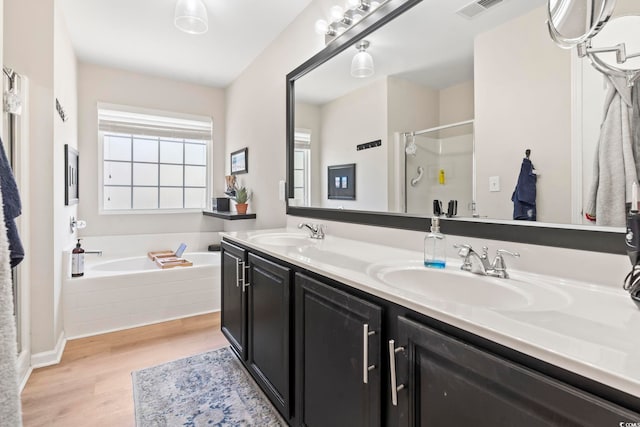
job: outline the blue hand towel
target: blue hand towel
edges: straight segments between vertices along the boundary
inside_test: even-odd
[[[7,231],[7,236],[9,243],[11,268],[16,266],[24,259],[24,249],[19,236],[16,224],[14,219],[21,214],[21,201],[16,182],[9,162],[6,155],[2,141],[0,139],[0,187],[2,194],[4,220]]]
[[[536,221],[536,183],[537,179],[532,162],[525,157],[522,162],[521,168],[517,184],[511,198],[514,204],[513,220],[523,220]]]

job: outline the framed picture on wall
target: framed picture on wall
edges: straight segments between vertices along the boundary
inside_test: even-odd
[[[248,148],[244,148],[233,152],[232,151],[230,160],[231,162],[231,174],[233,175],[240,174],[248,172]]]
[[[65,144],[64,147],[65,169],[65,205],[77,204],[79,200],[79,156],[78,152],[67,144]]]
[[[351,200],[356,200],[356,163],[349,164],[328,166],[328,199]]]

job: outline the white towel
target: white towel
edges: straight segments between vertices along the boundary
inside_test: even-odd
[[[13,304],[12,283],[10,265],[10,255],[6,229],[4,225],[4,213],[2,207],[0,206],[0,245],[0,425],[4,427],[18,427],[22,425],[21,411],[17,370],[17,347],[15,321],[13,314]],[[2,199],[0,196],[0,204]]]
[[[611,226],[626,226],[626,210],[625,203],[631,201],[631,191],[632,183],[637,182],[636,163],[634,157],[632,130],[632,120],[633,112],[631,96],[631,88],[627,86],[625,78],[606,77],[610,82],[604,104],[605,114],[600,133],[594,165],[594,178],[584,212],[590,216],[596,216],[596,225]]]

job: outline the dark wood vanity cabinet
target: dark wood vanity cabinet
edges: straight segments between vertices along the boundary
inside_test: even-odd
[[[287,420],[290,416],[290,372],[291,368],[290,359],[290,292],[291,270],[250,252],[248,257],[249,275],[246,285],[248,294],[248,338],[247,342],[248,354],[247,366],[256,380]]]
[[[408,309],[250,249],[223,240],[222,247],[222,330],[252,376],[290,425],[309,427],[340,426],[456,426],[460,425],[497,426],[617,426],[621,423],[640,423],[640,402],[637,397],[626,395]],[[395,403],[392,390],[398,390]]]
[[[290,406],[290,386],[292,365],[290,361],[291,341],[290,337],[291,289],[291,270],[255,254],[239,246],[223,241],[221,245],[221,330],[256,381],[285,419],[289,420],[291,415]]]
[[[296,374],[296,392],[297,402],[296,411],[297,425],[308,427],[358,427],[375,427],[381,425],[381,379],[381,341],[382,311],[381,307],[320,282],[303,274],[296,274],[295,279]]]
[[[247,358],[246,346],[247,338],[247,296],[243,280],[246,276],[247,251],[240,247],[223,241],[221,245],[221,330],[235,351],[244,362]]]
[[[398,425],[403,427],[414,426],[460,426],[467,425],[501,427],[524,426],[565,426],[586,427],[617,426],[621,423],[640,421],[638,415],[568,385],[451,337],[415,321],[400,316],[398,320],[398,338],[395,344],[398,406]]]

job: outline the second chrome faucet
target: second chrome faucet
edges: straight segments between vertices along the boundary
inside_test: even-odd
[[[324,239],[325,235],[325,226],[321,224],[320,224],[299,223],[298,226],[299,229],[306,228],[308,229],[310,233],[310,237],[314,239]]]
[[[492,263],[489,259],[487,246],[482,248],[482,253],[478,254],[470,245],[465,244],[461,245],[453,245],[458,251],[458,255],[463,259],[463,263],[460,269],[476,274],[504,278],[509,277],[503,255],[509,255],[515,257],[520,257],[519,253],[502,249],[498,249]]]

